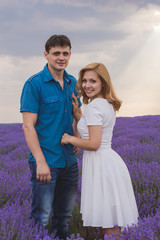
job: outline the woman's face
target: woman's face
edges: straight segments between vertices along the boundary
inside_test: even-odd
[[[102,82],[95,71],[91,70],[89,70],[85,72],[82,79],[82,87],[86,94],[88,98],[92,99],[91,100],[91,102],[94,98],[103,97],[102,94]]]

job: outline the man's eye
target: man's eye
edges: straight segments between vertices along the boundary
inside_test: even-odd
[[[68,52],[64,52],[63,54],[64,56],[68,56],[70,54]]]
[[[53,55],[55,56],[59,56],[60,54],[60,52],[54,52]]]

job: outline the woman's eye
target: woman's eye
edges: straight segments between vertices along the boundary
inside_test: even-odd
[[[82,83],[86,83],[86,80],[84,79],[83,78]]]
[[[91,83],[95,83],[96,81],[95,80],[91,80]]]

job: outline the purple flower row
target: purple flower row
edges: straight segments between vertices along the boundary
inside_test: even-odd
[[[156,240],[160,239],[160,152],[160,115],[155,116],[146,116],[129,118],[125,117],[117,119],[114,131],[112,146],[118,154],[120,154],[126,163],[130,173],[134,189],[140,217],[139,221],[137,226],[133,226],[123,230],[121,239],[128,240],[139,240],[143,239]],[[0,124],[0,210],[0,240],[11,240],[15,239],[19,240],[28,239],[41,240],[39,239],[49,240],[54,239],[54,235],[50,235],[48,231],[33,223],[29,218],[30,208],[30,173],[27,160],[29,151],[24,138],[21,124]],[[73,213],[73,217],[71,223],[71,235],[69,239],[110,239],[103,235],[102,231],[98,229],[88,229],[83,227],[81,217],[79,213],[79,209],[81,189],[81,173],[80,176],[76,205]],[[82,151],[80,151],[78,157],[78,162],[80,173],[82,164]],[[117,239],[115,235],[111,239]]]

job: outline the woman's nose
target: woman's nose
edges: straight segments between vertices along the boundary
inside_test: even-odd
[[[88,88],[90,87],[90,83],[88,81],[86,84],[87,89]]]

